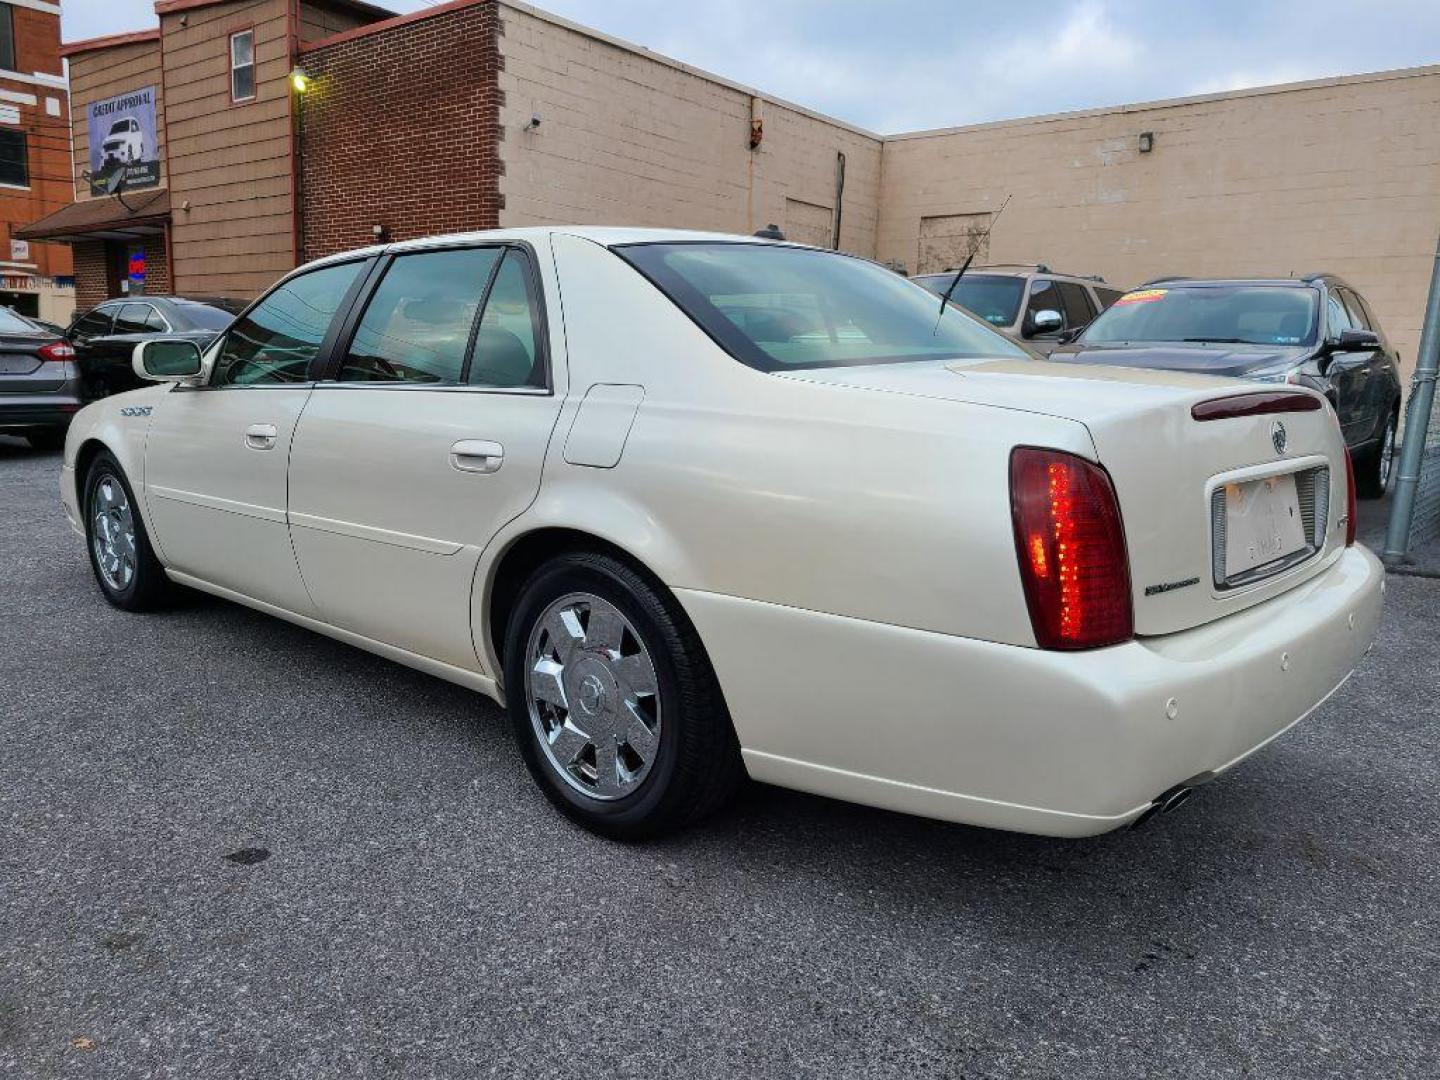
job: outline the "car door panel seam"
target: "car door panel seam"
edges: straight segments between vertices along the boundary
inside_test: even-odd
[[[304,513],[290,512],[288,516],[292,526],[388,545],[440,556],[449,556],[457,554],[467,546],[463,543],[401,532]]]
[[[158,499],[177,502],[280,524],[286,524],[286,511],[229,499],[161,486],[150,486],[147,490]]]

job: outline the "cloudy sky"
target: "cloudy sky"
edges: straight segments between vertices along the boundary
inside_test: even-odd
[[[728,0],[704,5],[662,0],[541,0],[539,6],[657,51],[884,134],[1440,61],[1440,0],[1209,0],[1199,3],[1145,3],[1129,0]],[[66,41],[156,25],[151,0],[62,0]],[[414,11],[434,0],[375,0],[397,11]]]

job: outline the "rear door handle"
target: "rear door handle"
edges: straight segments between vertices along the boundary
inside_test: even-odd
[[[270,450],[275,446],[278,434],[276,426],[270,424],[252,424],[245,430],[245,443],[248,448],[255,450]]]
[[[503,463],[504,453],[502,445],[497,442],[486,440],[469,439],[458,441],[451,446],[450,461],[453,467],[460,471],[480,473],[493,473],[499,470]]]

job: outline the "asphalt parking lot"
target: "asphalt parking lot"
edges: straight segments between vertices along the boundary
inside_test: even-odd
[[[55,495],[58,458],[0,437],[0,1071],[6,1077],[729,1077],[1434,1077],[1440,1034],[1440,660],[1440,580],[1392,577],[1379,644],[1353,680],[1310,722],[1152,827],[1086,841],[1046,840],[934,823],[755,786],[734,810],[693,833],[634,848],[598,840],[561,820],[530,785],[496,707],[467,692],[239,607],[198,597],[161,616],[126,616],[103,603]]]

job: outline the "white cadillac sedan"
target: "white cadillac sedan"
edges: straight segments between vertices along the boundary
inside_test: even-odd
[[[255,303],[203,355],[188,341],[147,341],[135,354],[136,371],[159,384],[89,405],[69,428],[62,495],[107,600],[131,612],[157,608],[174,582],[245,604],[504,701],[523,756],[543,790],[569,816],[606,835],[631,838],[685,825],[721,805],[744,777],[877,806],[984,826],[1070,836],[1102,833],[1170,807],[1304,718],[1346,679],[1374,637],[1383,589],[1379,563],[1354,541],[1354,488],[1337,420],[1320,394],[1169,373],[1049,365],[917,286],[861,258],[750,238],[664,231],[540,227],[445,237],[356,251],[303,266]]]

